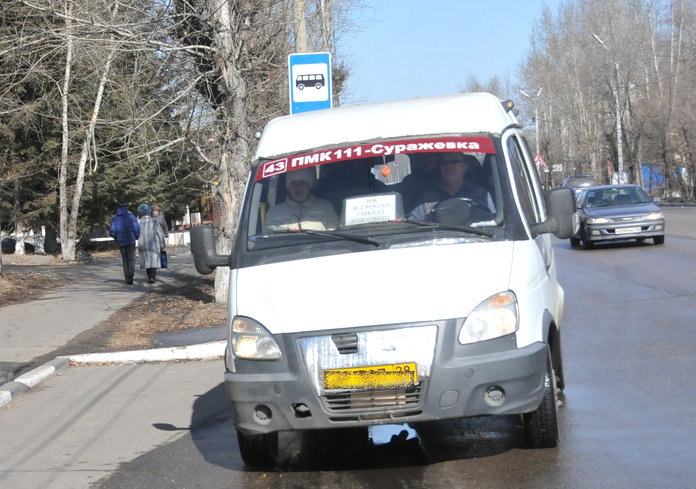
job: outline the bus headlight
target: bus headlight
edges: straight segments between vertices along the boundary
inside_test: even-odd
[[[507,291],[495,295],[487,299],[476,307],[463,323],[459,333],[458,339],[461,344],[468,344],[499,337],[514,333],[518,328],[518,311],[516,297],[513,292]]]
[[[236,358],[254,360],[276,360],[281,358],[281,351],[279,346],[270,333],[259,323],[251,318],[240,316],[233,318],[231,332],[231,351]]]

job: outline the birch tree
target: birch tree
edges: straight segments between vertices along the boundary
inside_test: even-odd
[[[64,259],[72,259],[80,233],[82,201],[121,189],[140,199],[154,197],[146,181],[163,161],[171,171],[168,178],[178,186],[190,181],[199,186],[199,192],[209,192],[215,181],[219,210],[220,252],[229,252],[237,224],[237,216],[255,144],[254,134],[270,119],[288,112],[287,54],[296,50],[292,0],[175,0],[171,3],[146,0],[20,0],[22,8],[36,20],[31,30],[19,29],[6,41],[0,38],[0,52],[11,52],[21,69],[11,73],[12,87],[19,87],[33,76],[41,80],[45,103],[40,107],[0,93],[0,124],[4,114],[24,114],[31,122],[42,121],[31,134],[36,139],[54,140],[52,146],[42,145],[39,151],[47,168],[55,169],[55,189]],[[307,50],[333,50],[349,0],[297,0],[298,20],[304,18]],[[340,91],[348,71],[342,63],[334,63],[334,89]],[[224,273],[218,274],[217,298],[226,297]],[[60,122],[47,131],[46,119]],[[182,169],[191,169],[191,176],[182,175]],[[26,25],[19,17],[13,25]]]
[[[85,172],[89,155],[90,146],[94,144],[95,127],[99,116],[105,88],[111,65],[116,55],[118,44],[114,43],[114,35],[110,36],[112,43],[107,52],[101,70],[101,74],[94,99],[92,114],[84,130],[79,158],[77,162],[77,174],[72,193],[71,202],[68,206],[69,195],[68,182],[68,168],[70,164],[70,153],[69,98],[71,82],[71,72],[74,52],[73,15],[74,4],[72,0],[67,0],[64,6],[66,58],[65,62],[65,71],[61,93],[62,107],[62,145],[59,175],[59,190],[60,236],[62,244],[62,255],[64,260],[75,260],[78,214],[83,189]],[[120,4],[115,3],[111,11],[111,15],[109,24],[113,25]]]
[[[65,260],[74,260],[77,242],[85,231],[80,228],[85,183],[112,189],[105,212],[112,215],[117,192],[131,189],[139,199],[152,198],[151,184],[143,181],[162,160],[162,154],[175,164],[180,158],[196,152],[185,135],[200,130],[196,120],[205,119],[195,102],[196,96],[183,59],[170,55],[178,49],[170,32],[171,20],[165,4],[143,1],[23,0],[16,6],[22,15],[4,17],[9,35],[0,41],[0,50],[12,60],[13,67],[3,65],[3,90],[0,94],[0,124],[12,124],[13,118],[25,125],[25,131],[18,127],[7,135],[27,135],[37,147],[37,158],[49,171],[45,177],[52,185],[63,256]],[[131,181],[101,183],[108,169],[119,164]],[[7,174],[22,178],[22,174],[12,168]],[[7,147],[10,154],[16,145],[10,142]],[[25,201],[21,206],[28,207],[33,201]],[[51,219],[45,211],[42,219]],[[108,114],[103,115],[105,101]],[[177,178],[173,167],[171,178]],[[53,119],[60,124],[51,126]]]

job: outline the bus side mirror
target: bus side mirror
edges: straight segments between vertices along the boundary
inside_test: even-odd
[[[545,199],[547,214],[547,219],[543,222],[533,225],[531,230],[536,234],[553,233],[558,239],[567,239],[574,235],[576,230],[576,221],[575,217],[576,207],[576,202],[574,193],[572,189],[568,187],[549,189],[545,194]]]
[[[201,274],[210,274],[219,266],[229,266],[229,256],[217,254],[215,250],[215,238],[212,226],[206,225],[204,226],[194,226],[190,228],[191,250],[193,257],[196,270]]]

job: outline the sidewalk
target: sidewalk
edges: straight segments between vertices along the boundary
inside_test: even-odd
[[[188,334],[181,346],[172,346],[149,350],[97,354],[83,353],[56,358],[14,379],[14,373],[30,364],[35,358],[47,355],[61,347],[77,335],[92,328],[108,318],[113,313],[144,294],[163,286],[197,273],[194,268],[187,247],[171,254],[172,264],[177,273],[163,270],[158,275],[158,284],[150,284],[137,280],[130,288],[124,282],[120,260],[108,265],[75,265],[81,267],[82,279],[33,300],[0,308],[0,406],[6,405],[14,398],[70,364],[136,363],[173,361],[218,358],[224,353],[223,332],[214,332],[211,342],[210,330],[207,335]],[[5,267],[12,264],[11,255],[5,257]],[[198,344],[197,338],[202,338],[203,344]]]
[[[219,419],[229,419],[228,406],[223,385],[224,361],[217,359],[210,361],[83,366],[66,368],[45,379],[40,388],[33,389],[0,409],[0,489],[43,489],[47,488],[84,489],[101,486],[98,481],[108,478],[126,463],[167,444],[196,433],[197,428],[219,423]],[[191,457],[213,456],[206,452],[193,450]]]
[[[224,363],[221,358],[225,347],[224,326],[156,335],[155,344],[163,347],[145,350],[102,353],[83,352],[54,358],[0,386],[0,489],[82,488],[92,487],[118,470],[121,464],[191,433],[198,427],[217,422],[219,416],[228,416],[228,406],[223,385]],[[125,285],[119,260],[105,265],[79,265],[82,279],[33,300],[0,308],[0,365],[26,366],[39,357],[48,357],[73,337],[92,328],[129,303],[145,294],[167,289],[196,274],[188,249],[170,252],[172,267],[157,274],[157,284],[146,284],[144,272],[136,276],[134,286]]]

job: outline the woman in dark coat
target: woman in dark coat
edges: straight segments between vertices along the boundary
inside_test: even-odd
[[[161,252],[166,248],[166,241],[163,232],[159,223],[152,215],[151,207],[147,204],[141,204],[138,208],[140,231],[140,236],[138,240],[138,248],[140,260],[140,268],[146,270],[149,282],[154,284],[156,275],[157,269],[161,267]]]

